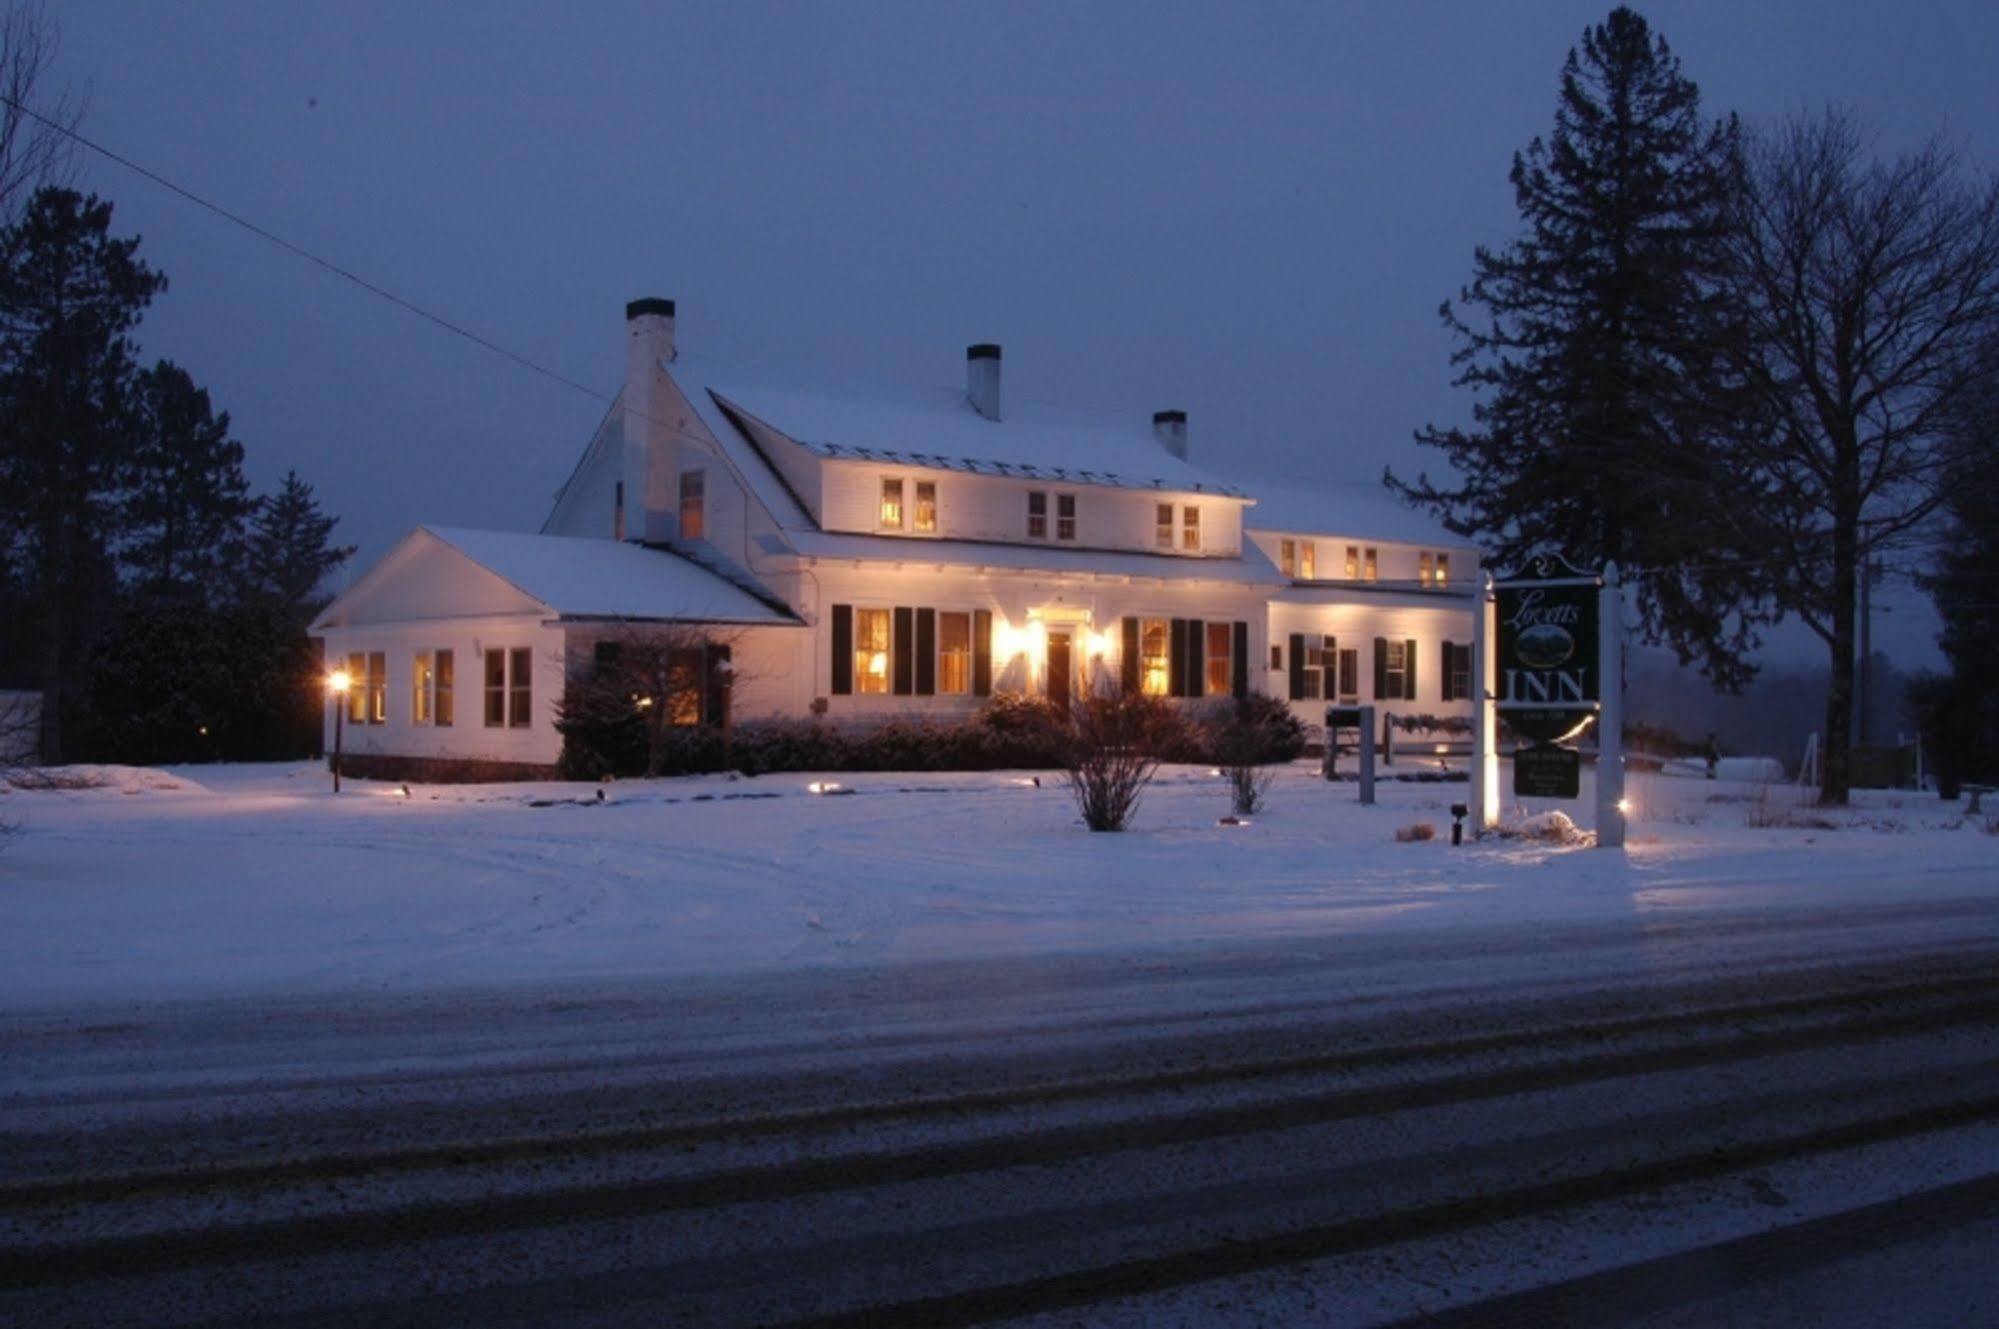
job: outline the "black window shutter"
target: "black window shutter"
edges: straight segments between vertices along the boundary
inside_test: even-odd
[[[1304,635],[1299,633],[1293,633],[1289,635],[1288,648],[1289,654],[1288,685],[1289,698],[1295,701],[1304,699],[1305,656]]]
[[[1191,698],[1201,697],[1205,690],[1205,667],[1206,623],[1202,620],[1188,620],[1187,639],[1188,662],[1183,675],[1187,686],[1184,695]]]
[[[1417,682],[1417,645],[1415,640],[1411,639],[1405,642],[1404,698],[1412,701],[1418,699]]]
[[[1358,649],[1350,649],[1340,652],[1341,696],[1358,696]]]
[[[723,668],[731,659],[731,648],[728,644],[709,643],[706,648],[704,667],[704,721],[711,726],[720,726],[724,721],[729,698],[725,680],[728,671]]]
[[[1140,691],[1141,684],[1141,668],[1140,621],[1134,617],[1125,617],[1122,623],[1121,681],[1123,689],[1132,695]]]
[[[1446,639],[1441,645],[1442,665],[1440,684],[1440,698],[1446,702],[1454,700],[1453,681],[1456,659],[1457,645]]]
[[[1322,690],[1322,697],[1329,702],[1335,700],[1338,694],[1338,650],[1336,638],[1329,635],[1323,637]]]
[[[853,614],[851,605],[837,604],[832,607],[830,691],[835,695],[848,695],[852,693],[853,643]]]
[[[927,696],[935,694],[936,634],[935,609],[919,607],[916,611],[915,634],[915,689],[917,695]]]
[[[1374,641],[1374,682],[1373,695],[1377,701],[1390,699],[1387,694],[1387,642],[1385,638],[1376,637]]]
[[[1233,695],[1238,699],[1246,699],[1248,693],[1249,671],[1249,651],[1248,622],[1236,620],[1233,625],[1232,645],[1233,651],[1232,677],[1233,681]]]
[[[913,691],[913,610],[908,607],[896,607],[893,611],[892,646],[892,690],[895,695],[910,695]]]
[[[1171,623],[1169,666],[1169,694],[1176,697],[1187,696],[1185,672],[1187,652],[1188,620],[1176,618]]]
[[[991,612],[984,610],[978,610],[973,612],[973,694],[984,698],[992,693]]]

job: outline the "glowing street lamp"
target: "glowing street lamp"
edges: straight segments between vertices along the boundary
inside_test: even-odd
[[[347,697],[352,687],[352,676],[346,669],[335,669],[327,676],[326,685],[335,710],[336,724],[336,735],[332,766],[333,792],[337,794],[340,789],[342,744]]]

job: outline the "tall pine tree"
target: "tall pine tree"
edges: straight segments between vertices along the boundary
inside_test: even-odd
[[[228,413],[215,414],[208,395],[185,370],[168,360],[138,374],[133,395],[133,456],[124,501],[121,557],[133,576],[132,593],[149,600],[188,604],[215,604],[229,593],[228,581],[241,555],[245,520],[254,508],[242,470],[244,447],[231,437]]]
[[[1730,410],[1716,344],[1729,202],[1739,180],[1738,126],[1703,118],[1697,87],[1640,15],[1622,6],[1584,34],[1563,65],[1554,133],[1515,156],[1510,177],[1526,233],[1502,250],[1477,249],[1473,280],[1441,314],[1457,342],[1455,384],[1475,391],[1474,429],[1426,427],[1415,438],[1443,453],[1462,483],[1387,478],[1390,486],[1485,546],[1502,569],[1549,546],[1586,565],[1613,559],[1631,574],[1642,629],[1725,687],[1739,687],[1754,671],[1745,657],[1765,616],[1755,575],[1735,561],[1739,524],[1729,519],[1723,436]]]
[[[66,188],[44,188],[30,198],[19,220],[0,233],[0,501],[12,533],[30,608],[37,621],[43,758],[61,761],[63,698],[86,606],[103,599],[108,587],[117,502],[129,465],[129,397],[133,368],[130,335],[164,279],[137,257],[138,239],[111,235],[111,204]]]
[[[330,538],[339,518],[322,513],[310,484],[289,470],[277,492],[260,500],[250,523],[245,562],[246,590],[249,596],[281,607],[302,629],[326,602],[321,590],[326,578],[354,553],[354,546],[335,545]]]

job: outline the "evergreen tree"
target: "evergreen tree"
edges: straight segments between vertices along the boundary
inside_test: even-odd
[[[168,360],[138,374],[134,394],[132,467],[122,507],[122,559],[134,576],[133,591],[144,597],[178,603],[214,603],[228,592],[224,578],[233,572],[240,554],[245,519],[254,508],[242,470],[243,446],[229,436],[229,415],[214,413],[207,392],[197,386],[187,372]]]
[[[354,553],[354,546],[333,545],[330,538],[339,518],[322,513],[310,486],[293,471],[288,471],[277,493],[260,499],[251,520],[245,562],[246,587],[251,596],[284,607],[302,629],[328,600],[320,592],[325,579]]]
[[[62,760],[62,700],[74,646],[108,583],[118,495],[125,482],[130,453],[127,427],[133,366],[130,334],[165,280],[137,257],[138,239],[111,235],[111,204],[66,188],[43,188],[30,198],[19,220],[0,232],[0,505],[4,505],[37,628],[42,707],[42,756],[51,761]]]
[[[1632,576],[1642,629],[1724,686],[1739,687],[1754,671],[1744,658],[1764,617],[1754,577],[1729,560],[1739,538],[1727,508],[1725,425],[1735,404],[1722,398],[1718,341],[1727,335],[1718,291],[1726,266],[1727,206],[1738,181],[1738,128],[1733,117],[1712,123],[1701,114],[1698,89],[1640,15],[1622,6],[1586,33],[1564,62],[1554,131],[1515,156],[1510,177],[1526,232],[1503,250],[1478,249],[1460,304],[1485,311],[1476,321],[1446,302],[1441,315],[1457,341],[1455,384],[1477,392],[1473,429],[1425,427],[1416,440],[1442,452],[1463,482],[1454,487],[1387,476],[1390,487],[1439,515],[1454,532],[1480,539],[1502,569],[1550,546],[1585,566],[1615,559]]]

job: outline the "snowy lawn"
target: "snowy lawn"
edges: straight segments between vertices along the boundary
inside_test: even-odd
[[[1132,833],[1096,836],[1081,830],[1058,775],[837,775],[846,795],[811,794],[811,775],[611,783],[600,805],[590,785],[399,786],[354,781],[336,798],[316,765],[212,766],[141,772],[98,767],[91,788],[14,789],[0,795],[0,819],[17,829],[0,847],[0,1009],[17,1012],[99,1002],[670,977],[830,965],[1115,950],[1603,922],[1639,929],[1713,911],[1810,911],[1999,898],[1999,835],[1931,796],[1867,793],[1853,811],[1821,815],[1786,785],[1635,775],[1629,854],[1499,840],[1452,848],[1448,805],[1468,797],[1465,784],[1384,784],[1379,807],[1359,808],[1353,785],[1327,785],[1306,762],[1281,772],[1268,813],[1239,828],[1216,824],[1228,809],[1222,783],[1204,770],[1171,767],[1146,797]],[[1437,838],[1400,844],[1396,830],[1428,821]],[[1563,809],[1588,826],[1591,802],[1531,807]],[[1969,913],[1966,925],[1989,930],[1989,913]]]

